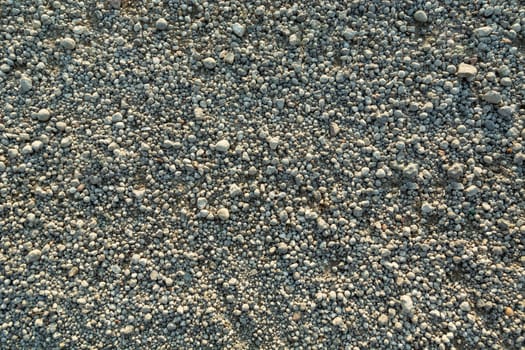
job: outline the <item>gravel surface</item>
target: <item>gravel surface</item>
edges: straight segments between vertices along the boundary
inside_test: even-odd
[[[433,1],[353,0],[285,1],[117,0],[0,0],[0,349],[524,349],[525,338],[525,2],[517,0]]]

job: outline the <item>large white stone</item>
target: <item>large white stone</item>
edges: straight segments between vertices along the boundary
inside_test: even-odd
[[[225,139],[218,141],[215,145],[215,150],[219,152],[226,152],[229,150],[230,146],[230,143],[226,140]]]

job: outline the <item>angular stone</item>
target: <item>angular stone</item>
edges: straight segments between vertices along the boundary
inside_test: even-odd
[[[493,28],[489,26],[485,26],[476,29],[473,31],[476,36],[480,38],[489,36],[492,33],[493,29]]]
[[[235,35],[239,37],[243,37],[246,31],[246,27],[243,25],[239,23],[234,23],[232,26],[232,30]]]
[[[203,108],[197,107],[194,110],[194,115],[196,120],[198,121],[202,121],[206,119]]]
[[[471,197],[477,195],[479,192],[479,188],[477,186],[473,185],[470,185],[465,191],[465,193],[467,197]]]
[[[271,150],[276,150],[280,142],[280,141],[278,137],[269,137],[267,141],[268,141],[269,145]]]
[[[403,170],[403,175],[408,178],[413,179],[418,176],[419,171],[419,167],[418,165],[414,163],[409,163]]]
[[[468,80],[472,79],[476,76],[477,72],[477,68],[475,66],[468,64],[464,63],[460,63],[457,69],[457,73],[456,73],[459,78],[464,78]]]
[[[483,100],[489,103],[494,104],[498,104],[502,101],[502,97],[500,93],[496,91],[490,91],[483,95]]]
[[[513,106],[503,106],[498,109],[498,114],[505,118],[511,118],[515,110]]]
[[[330,136],[333,137],[337,136],[340,131],[340,128],[337,123],[333,122],[331,122],[329,126]]]
[[[404,295],[400,297],[400,301],[403,313],[410,315],[413,313],[414,309],[414,305],[412,300],[410,296],[408,295]]]
[[[447,169],[447,174],[450,178],[455,179],[460,179],[463,175],[463,168],[464,168],[463,164],[459,163],[455,163]]]

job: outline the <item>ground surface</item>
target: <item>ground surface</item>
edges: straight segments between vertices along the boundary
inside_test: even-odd
[[[153,349],[522,349],[525,345],[525,214],[524,166],[525,116],[525,4],[521,1],[171,1],[34,1],[0,1],[0,349]]]

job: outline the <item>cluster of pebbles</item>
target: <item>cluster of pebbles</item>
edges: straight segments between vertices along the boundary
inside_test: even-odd
[[[3,1],[0,6],[0,347],[4,349],[112,349],[116,348],[257,349],[522,349],[525,345],[525,5],[519,0],[436,1],[350,0],[329,1],[67,0]]]

